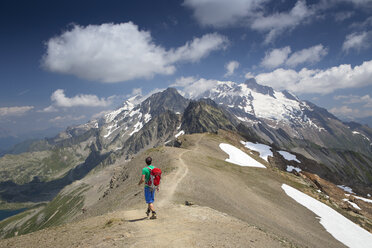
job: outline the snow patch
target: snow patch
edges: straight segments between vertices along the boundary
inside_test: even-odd
[[[129,116],[132,117],[136,114],[141,114],[142,117],[142,114],[140,113],[140,109],[135,110],[133,111],[134,110],[130,111]]]
[[[288,152],[284,151],[277,151],[288,161],[292,161],[292,160],[297,162],[300,163],[301,163],[296,157],[296,156]]]
[[[286,171],[288,172],[292,172],[294,170],[298,172],[302,171],[299,167],[295,167],[290,165],[287,165]]]
[[[126,111],[130,111],[134,108],[134,104],[132,102],[134,98],[131,98],[124,102],[123,107],[120,108],[105,115],[104,118],[106,122],[107,123],[108,123],[114,120],[118,114],[119,115],[121,112]]]
[[[360,135],[365,139],[369,141],[371,140],[365,135],[361,133],[356,131],[352,131],[353,134],[357,134]]]
[[[259,152],[261,158],[267,161],[268,161],[268,156],[274,157],[273,156],[273,154],[271,150],[270,149],[271,147],[266,145],[257,143],[257,144],[250,142],[239,141],[245,146],[245,147],[251,150],[253,150]]]
[[[152,118],[151,114],[147,113],[144,115],[144,119],[145,123],[148,123],[151,119]]]
[[[185,134],[184,130],[182,130],[174,136],[177,138],[180,136]]]
[[[367,231],[343,216],[336,211],[324,204],[290,186],[283,184],[282,187],[286,194],[302,205],[310,210],[320,217],[320,224],[324,226],[325,228],[333,237],[349,247],[356,248],[365,248],[367,244],[372,244],[372,234]]]
[[[104,138],[107,138],[108,137],[114,132],[118,129],[119,129],[119,125],[118,127],[116,122],[115,125],[111,125],[107,127],[108,132],[105,136],[104,134]]]
[[[338,187],[344,190],[344,191],[349,193],[352,194],[354,193],[351,188],[343,185],[337,185],[337,187]]]
[[[353,202],[352,202],[347,199],[343,199],[343,201],[345,201],[349,203],[351,205],[356,209],[361,210],[359,206]]]
[[[353,195],[355,198],[362,200],[368,203],[372,203],[372,200],[370,199],[364,198],[359,196]],[[369,197],[370,197],[369,193],[368,196]]]
[[[135,129],[129,134],[131,136],[135,133],[139,131],[141,128],[142,130],[143,124],[143,123],[139,121],[140,122],[137,122],[134,126]]]
[[[225,160],[225,161],[242,166],[255,167],[262,168],[266,168],[265,166],[254,159],[248,155],[244,152],[234,146],[225,143],[221,143],[219,146],[223,151],[229,155],[229,158]]]

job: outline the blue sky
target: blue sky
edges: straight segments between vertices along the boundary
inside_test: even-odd
[[[0,8],[0,135],[16,135],[52,127],[64,128],[69,125],[83,123],[119,106],[129,96],[139,93],[145,94],[177,84],[179,89],[196,82],[203,90],[203,83],[212,80],[243,82],[246,78],[255,77],[259,83],[271,86],[279,90],[287,89],[305,100],[309,100],[322,107],[326,108],[340,118],[372,124],[372,0],[271,1],[267,0],[217,0],[121,1],[117,0],[103,1],[92,0],[66,1],[14,1],[1,1]]]

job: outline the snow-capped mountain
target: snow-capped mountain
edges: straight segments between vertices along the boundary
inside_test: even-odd
[[[139,95],[126,100],[120,108],[105,114],[102,118],[94,120],[82,125],[68,128],[57,136],[53,138],[30,144],[35,152],[56,149],[71,149],[76,152],[77,161],[86,159],[85,163],[87,168],[91,168],[90,164],[95,159],[94,166],[111,164],[118,158],[130,158],[141,150],[163,145],[177,145],[177,138],[181,133],[216,132],[222,129],[234,132],[249,141],[269,144],[274,147],[301,154],[315,163],[325,165],[316,167],[313,172],[320,173],[330,179],[339,180],[341,184],[348,180],[355,183],[372,183],[372,130],[366,126],[353,124],[346,125],[327,111],[309,102],[302,101],[297,97],[285,91],[280,92],[266,86],[259,85],[253,79],[240,84],[232,82],[218,82],[213,88],[200,94],[201,99],[190,100],[180,95],[176,89],[170,88],[162,92],[155,93],[146,99]]]
[[[256,123],[260,119],[271,121],[275,127],[281,124],[301,125],[303,126],[319,128],[304,113],[305,109],[311,109],[305,102],[301,101],[295,96],[287,92],[278,92],[269,87],[258,85],[254,79],[249,79],[245,83],[239,84],[232,82],[218,82],[217,86],[209,91],[204,93],[201,97],[205,98],[209,98],[224,106],[236,116],[240,120],[249,123]]]
[[[276,91],[271,87],[259,85],[253,78],[243,83],[239,84],[234,82],[217,82],[214,87],[198,96],[198,98],[207,98],[211,99],[232,114],[245,125],[257,129],[258,135],[270,143],[275,143],[278,145],[286,145],[294,140],[308,140],[319,146],[347,149],[352,149],[369,154],[372,150],[372,143],[368,141],[368,134],[364,133],[365,137],[351,132],[349,127],[343,123],[326,110],[306,101],[302,101],[296,96],[286,91]],[[291,140],[290,142],[285,136],[288,136]],[[355,144],[363,144],[356,147]]]

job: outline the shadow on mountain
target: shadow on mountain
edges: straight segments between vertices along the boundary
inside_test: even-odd
[[[35,177],[31,182],[24,184],[17,184],[12,181],[0,182],[0,195],[1,199],[10,202],[35,202],[50,201],[66,186],[77,180],[81,179],[110,155],[110,152],[101,156],[97,150],[93,150],[84,162],[68,172],[64,177],[52,181],[46,182],[41,182],[39,178]]]

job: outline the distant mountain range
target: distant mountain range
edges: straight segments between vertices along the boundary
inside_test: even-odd
[[[263,143],[298,154],[302,157],[319,165],[302,168],[334,182],[362,188],[372,186],[372,129],[367,126],[354,123],[344,123],[326,110],[306,101],[302,101],[294,95],[286,91],[278,92],[269,87],[260,85],[252,78],[240,84],[232,82],[218,82],[215,87],[203,93],[196,99],[186,99],[173,88],[154,94],[143,100],[141,96],[135,96],[125,101],[121,107],[99,119],[77,126],[68,128],[53,138],[24,143],[14,148],[13,153],[26,152],[16,156],[6,156],[0,159],[0,180],[6,189],[0,196],[10,202],[18,199],[29,200],[37,194],[27,194],[22,185],[31,183],[40,185],[40,190],[44,192],[45,200],[49,200],[58,190],[46,191],[54,187],[44,187],[43,183],[58,180],[59,189],[86,174],[97,166],[110,164],[122,157],[129,159],[142,150],[163,145],[177,145],[176,134],[182,131],[187,134],[206,132],[216,132],[220,129],[233,131],[250,141]]]

